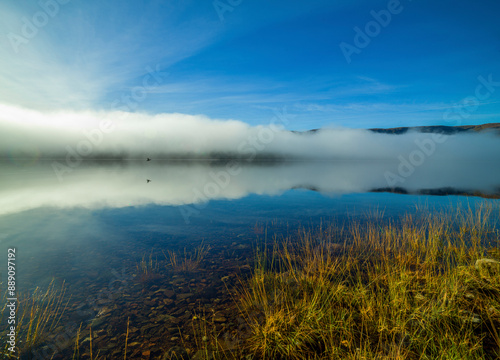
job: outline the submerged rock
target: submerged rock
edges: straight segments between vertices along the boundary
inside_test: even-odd
[[[225,317],[221,315],[216,315],[214,318],[214,322],[221,323],[223,323],[227,321],[226,317]]]
[[[461,311],[461,315],[462,321],[467,322],[469,322],[477,325],[482,323],[482,320],[479,314],[473,313],[469,311],[467,311],[463,310],[465,311]]]
[[[488,277],[495,276],[499,276],[500,274],[500,261],[495,260],[486,258],[482,258],[484,259],[480,259],[476,260],[475,265],[476,270],[483,276]]]

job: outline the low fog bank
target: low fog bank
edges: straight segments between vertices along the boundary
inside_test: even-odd
[[[422,157],[436,159],[456,160],[473,159],[500,160],[500,138],[494,133],[483,133],[448,135],[410,132],[400,135],[386,134],[357,129],[324,129],[320,131],[300,133],[284,130],[292,127],[285,114],[278,115],[266,126],[252,126],[236,120],[214,120],[201,115],[167,114],[153,115],[115,111],[109,112],[62,112],[44,113],[0,104],[0,158],[58,158],[73,162],[77,159],[137,159],[146,157],[170,159],[236,158],[244,160],[267,159],[396,159],[402,157],[419,162]]]

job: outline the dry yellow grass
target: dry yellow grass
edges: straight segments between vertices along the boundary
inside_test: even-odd
[[[168,256],[164,254],[165,258],[172,269],[177,272],[190,272],[194,271],[198,269],[201,263],[206,256],[210,250],[210,246],[204,245],[203,243],[195,248],[193,252],[188,252],[185,247],[182,254],[179,254],[173,251],[167,250]]]
[[[64,282],[59,289],[53,279],[44,291],[37,287],[30,295],[22,294],[18,295],[18,301],[16,309],[16,354],[29,354],[46,339],[47,335],[51,333],[60,325],[60,321],[68,305],[70,299],[66,297],[66,288]],[[6,292],[3,298],[3,303],[7,305]],[[2,315],[1,324],[7,324]],[[4,354],[10,354],[7,350],[7,345],[4,350]],[[5,305],[1,313],[5,315]]]
[[[488,220],[499,219],[490,206],[458,211],[454,216],[436,215],[406,216],[399,224],[373,222],[366,224],[354,223],[341,229],[330,228],[316,232],[302,231],[299,236],[275,242],[272,249],[258,248],[255,274],[240,290],[239,308],[251,328],[251,334],[245,345],[248,351],[264,359],[500,359],[500,275],[485,276],[475,269],[475,260],[498,254],[498,247],[487,243],[487,239],[498,239],[498,234],[492,231]]]

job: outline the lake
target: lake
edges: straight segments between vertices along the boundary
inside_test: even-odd
[[[44,339],[30,350],[31,358],[69,359],[74,348],[77,334],[80,328],[79,346],[82,358],[90,356],[90,327],[93,332],[93,350],[105,358],[122,357],[125,334],[129,328],[128,342],[134,358],[159,356],[169,349],[192,343],[189,321],[203,311],[221,312],[214,325],[223,333],[233,326],[225,312],[235,308],[231,301],[232,287],[251,273],[254,251],[260,244],[293,235],[300,229],[315,229],[330,223],[339,224],[376,218],[382,221],[396,220],[406,213],[450,211],[458,207],[488,203],[497,209],[500,201],[500,168],[497,163],[485,161],[466,161],[459,163],[433,161],[406,170],[399,161],[270,161],[266,162],[126,160],[85,161],[73,167],[59,167],[58,160],[30,159],[7,160],[0,164],[0,249],[2,256],[2,292],[6,290],[8,248],[15,248],[16,295],[20,300],[30,296],[43,304],[49,303],[54,311],[56,303],[39,295],[48,288],[61,302],[58,321],[47,325]],[[28,302],[19,302],[18,318]],[[5,311],[2,326],[6,325]]]

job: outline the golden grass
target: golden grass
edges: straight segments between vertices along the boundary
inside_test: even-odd
[[[45,341],[48,334],[53,332],[57,328],[70,300],[65,298],[66,292],[65,284],[63,283],[60,288],[57,287],[53,279],[44,291],[37,287],[31,295],[18,294],[18,300],[16,310],[16,354],[28,354],[39,345]],[[7,304],[6,293],[2,300],[4,305],[1,322],[3,326],[8,322],[3,318],[6,311],[5,305]],[[2,338],[6,338],[6,329],[2,334]],[[6,346],[4,350],[4,354],[9,354]]]
[[[213,309],[209,310],[200,308],[194,315],[191,322],[195,343],[195,348],[197,349],[196,358],[201,359],[217,359],[221,358],[228,359],[240,359],[244,358],[242,349],[238,348],[239,343],[236,339],[232,339],[227,336],[228,334],[225,330],[217,329],[216,322],[215,323],[216,314]]]
[[[128,317],[127,320],[127,327],[125,341],[124,359],[125,360],[126,360],[127,354],[128,339],[129,333],[129,327],[130,317]]]
[[[89,356],[91,360],[96,360],[107,359],[107,356],[101,355],[101,350],[97,349],[97,353],[94,357],[94,352],[93,339],[94,339],[92,331],[92,327],[90,325],[89,332],[89,347],[88,352],[80,356],[80,338],[82,334],[81,331],[81,325],[77,332],[73,353],[72,360],[78,360],[81,356],[88,360]],[[130,317],[127,317],[127,324],[125,336],[125,341],[123,355],[124,360],[128,359],[127,358],[128,344],[129,337],[129,333]]]
[[[138,278],[140,282],[145,282],[156,279],[160,277],[160,266],[158,261],[156,257],[153,257],[152,251],[149,255],[149,257],[144,254],[140,262],[136,264],[137,274]]]
[[[176,252],[168,250],[168,256],[164,253],[166,259],[171,268],[176,272],[191,272],[197,270],[200,266],[201,263],[206,256],[210,250],[210,246],[202,244],[198,245],[192,252],[188,252],[185,247],[183,253],[179,254]]]
[[[338,230],[332,226],[314,233],[302,230],[298,237],[275,241],[272,249],[258,248],[255,273],[240,289],[239,309],[252,331],[245,345],[247,351],[263,359],[500,359],[500,276],[484,276],[474,268],[477,259],[498,254],[498,248],[486,241],[496,238],[487,221],[498,218],[487,205],[478,208],[459,211],[453,216],[437,215],[405,216],[399,224],[373,221],[363,225],[358,222]]]
[[[79,359],[80,355],[80,351],[79,347],[80,345],[79,340],[80,342],[81,328],[81,323],[80,326],[77,332],[74,348],[72,360]]]

